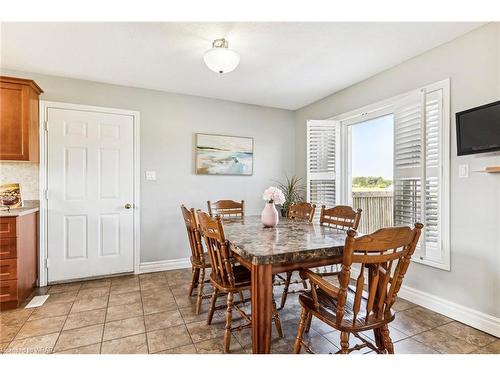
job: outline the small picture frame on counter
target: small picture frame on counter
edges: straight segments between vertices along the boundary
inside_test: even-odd
[[[10,210],[10,209],[23,207],[23,202],[22,198],[21,187],[19,183],[8,183],[0,185],[0,210]]]

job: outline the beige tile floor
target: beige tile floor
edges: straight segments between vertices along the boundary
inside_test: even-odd
[[[51,294],[44,306],[33,309],[18,309],[0,312],[0,353],[103,353],[222,353],[224,316],[222,311],[216,311],[212,326],[205,323],[209,300],[204,301],[201,315],[194,315],[195,297],[187,297],[190,279],[190,270],[188,269],[57,285],[37,290],[38,294]],[[494,337],[404,300],[400,299],[395,306],[397,313],[395,321],[390,326],[391,336],[395,344],[395,353],[500,353],[500,340]],[[285,337],[281,339],[274,333],[272,345],[273,353],[291,353],[300,310],[296,294],[292,294],[280,314]],[[332,353],[339,349],[339,333],[317,320],[313,320],[312,328],[306,339],[316,353]],[[233,333],[231,348],[232,353],[249,353],[251,349],[251,338],[249,329]],[[274,291],[278,297],[281,291],[277,287]],[[357,339],[353,337],[351,344],[355,344]],[[366,349],[360,353],[371,353]]]

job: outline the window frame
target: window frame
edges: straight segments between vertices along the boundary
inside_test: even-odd
[[[381,108],[374,108],[369,111],[364,111],[358,116],[351,117],[340,121],[340,139],[341,151],[340,155],[343,160],[339,163],[341,167],[340,170],[340,174],[339,193],[340,201],[348,205],[352,205],[352,159],[349,155],[349,152],[352,148],[352,126],[367,121],[392,114],[392,106],[387,105]]]
[[[425,254],[412,257],[413,262],[422,264],[447,271],[451,271],[450,236],[450,165],[451,161],[450,150],[451,135],[450,128],[451,117],[450,108],[450,78],[420,87],[390,98],[326,119],[332,121],[336,121],[340,124],[339,135],[337,142],[337,180],[336,189],[337,203],[349,204],[353,198],[348,196],[352,188],[348,183],[353,179],[349,175],[350,170],[349,166],[350,160],[349,155],[350,145],[349,126],[394,112],[394,106],[401,99],[419,92],[423,93],[442,90],[442,119],[441,138],[439,146],[439,168],[440,218],[439,223],[441,238],[441,255],[440,260],[426,258]],[[309,149],[308,139],[305,146]]]

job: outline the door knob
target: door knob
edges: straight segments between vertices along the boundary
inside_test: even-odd
[[[131,209],[132,208],[132,204],[128,203],[124,205],[125,209]]]

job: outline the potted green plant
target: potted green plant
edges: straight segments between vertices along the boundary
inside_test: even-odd
[[[282,182],[277,182],[279,188],[283,193],[285,197],[285,200],[281,207],[281,212],[283,217],[287,217],[288,213],[289,207],[294,204],[300,202],[304,200],[305,190],[305,185],[301,183],[302,179],[296,176],[289,177],[285,176],[286,181]]]

